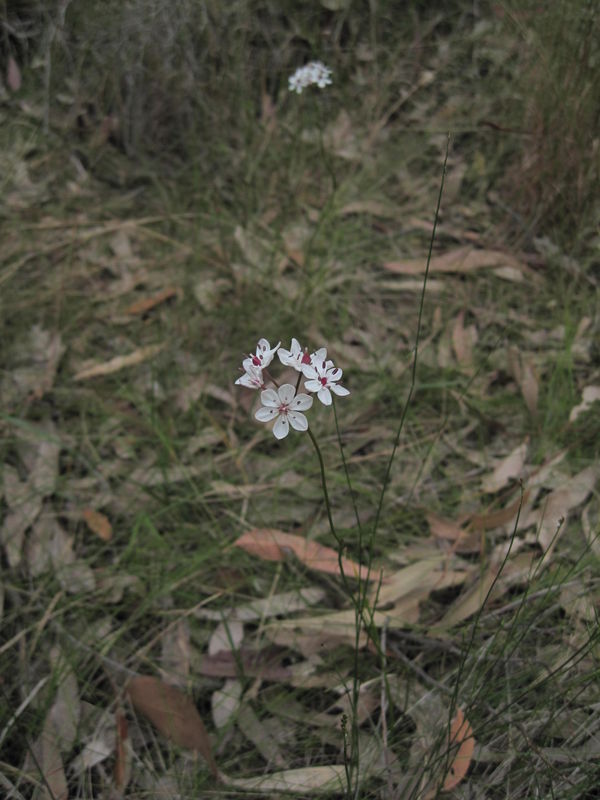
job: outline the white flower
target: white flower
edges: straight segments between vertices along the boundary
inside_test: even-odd
[[[268,366],[271,362],[275,353],[280,345],[280,341],[274,348],[270,348],[270,344],[268,340],[261,338],[258,343],[256,349],[256,354],[253,356],[251,355],[243,361],[243,366],[245,371],[248,372],[248,367],[253,366],[262,369]]]
[[[251,389],[264,389],[264,381],[261,368],[254,365],[255,364],[249,363],[252,359],[245,359],[244,364],[245,374],[238,378],[235,382],[236,385],[241,385]]]
[[[331,84],[331,70],[319,61],[313,61],[298,69],[295,72],[289,79],[289,91],[294,91],[300,94],[304,89],[311,85],[315,85],[322,89]]]
[[[278,349],[278,356],[283,365],[292,367],[297,371],[302,373],[304,365],[310,365],[311,361],[311,358],[306,351],[303,351],[298,341],[294,338],[292,338],[290,351],[283,348]]]
[[[343,373],[340,368],[336,368],[331,360],[327,360],[327,353],[326,348],[321,348],[311,356],[311,364],[303,367],[303,373],[307,379],[304,385],[305,389],[311,392],[316,392],[319,400],[325,405],[331,405],[332,401],[331,392],[339,396],[346,396],[350,394],[349,390],[337,384]]]
[[[308,422],[305,415],[299,412],[309,409],[313,403],[312,397],[302,393],[297,395],[294,385],[284,384],[276,390],[272,389],[265,389],[261,394],[262,407],[257,410],[255,417],[262,422],[267,422],[276,419],[273,429],[273,433],[277,439],[285,438],[289,431],[289,424],[296,430],[305,432],[308,428]]]

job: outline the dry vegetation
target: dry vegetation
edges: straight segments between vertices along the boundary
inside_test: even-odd
[[[592,2],[449,3],[361,4],[338,0],[311,4],[143,0],[62,2],[1,5],[0,182],[0,453],[0,794],[12,800],[316,796],[426,800],[437,797],[507,799],[597,797],[600,718],[598,627],[600,500],[599,118],[599,16]],[[330,535],[317,462],[308,437],[293,433],[280,443],[252,417],[256,394],[233,386],[242,357],[261,336],[328,347],[352,393],[336,409],[359,520],[357,525],[332,415],[315,407],[310,425],[322,445],[341,553]],[[312,57],[333,68],[333,86],[292,96],[287,90],[288,75]],[[449,130],[452,140],[416,352],[419,307]],[[358,629],[340,564],[355,589],[366,562],[373,566],[364,580],[367,628]],[[373,527],[397,432],[399,437],[375,535]],[[416,357],[414,392],[406,407]]]

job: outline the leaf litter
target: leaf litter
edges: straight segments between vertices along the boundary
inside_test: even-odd
[[[515,551],[506,566],[506,575],[500,575],[496,582],[497,592],[490,595],[490,609],[512,581],[525,580],[535,563],[533,553],[538,554],[534,531],[539,531],[540,546],[552,536],[561,518],[587,503],[582,514],[588,540],[594,541],[596,527],[593,506],[596,484],[592,475],[582,468],[573,479],[564,462],[562,471],[543,465],[539,471],[526,463],[527,453],[521,451],[524,432],[514,433],[512,420],[503,420],[501,444],[494,448],[494,459],[485,458],[478,464],[465,453],[478,447],[467,432],[463,436],[460,472],[440,474],[438,465],[453,455],[434,449],[430,470],[424,470],[419,488],[426,509],[426,521],[434,538],[426,541],[427,552],[418,552],[410,544],[393,553],[387,552],[388,540],[384,539],[377,563],[383,566],[386,581],[380,583],[379,573],[372,575],[371,600],[377,599],[376,624],[393,635],[402,636],[407,630],[424,635],[432,631],[440,620],[448,622],[447,612],[454,612],[454,624],[469,618],[481,608],[481,602],[498,563],[499,547],[505,546],[521,502],[518,496],[515,500],[516,482],[523,479],[525,487],[521,525],[514,543]],[[194,673],[202,680],[209,675],[212,690],[214,677],[221,674],[232,687],[238,682],[240,666],[245,677],[255,677],[257,686],[264,680],[285,680],[294,685],[301,685],[302,669],[306,670],[305,677],[331,686],[331,674],[316,675],[318,661],[310,658],[352,642],[352,612],[339,607],[337,552],[311,551],[301,544],[281,539],[271,551],[263,541],[258,557],[284,563],[290,555],[311,570],[308,577],[319,585],[290,592],[279,592],[263,597],[267,593],[258,561],[248,591],[241,597],[230,587],[215,591],[215,604],[206,601],[211,590],[201,584],[192,602],[201,601],[189,618],[192,623],[206,619],[218,625],[212,632],[204,625],[200,636],[194,625],[179,624],[171,627],[157,640],[156,667],[165,684],[194,685]],[[101,602],[120,603],[128,587],[147,595],[146,573],[139,577],[118,572],[112,579],[108,573],[113,564],[106,569],[92,569],[76,556],[83,540],[84,550],[111,541],[111,547],[102,550],[111,554],[119,550],[125,533],[129,533],[128,523],[117,525],[110,506],[81,497],[84,487],[83,479],[66,473],[60,478],[69,484],[65,492],[78,501],[62,508],[57,484],[41,476],[39,483],[30,479],[33,462],[17,461],[12,458],[4,467],[3,487],[8,515],[20,507],[30,490],[41,496],[41,502],[33,500],[21,537],[11,556],[14,567],[19,565],[23,557],[30,579],[40,578],[47,571],[54,570],[64,591],[89,591],[96,587],[103,592]],[[212,447],[223,445],[233,450],[237,447],[230,416],[237,405],[235,397],[210,381],[212,377],[196,375],[196,387],[185,379],[177,389],[181,396],[182,408],[203,414],[207,404],[210,414],[202,422],[210,420],[212,433],[190,445],[186,456],[189,460],[182,467],[154,459],[146,490],[177,492],[189,481],[205,476],[206,467],[195,464],[193,459],[211,461],[213,485],[202,487],[201,503],[209,502],[212,511],[221,504],[229,519],[236,519],[235,503],[244,503],[244,523],[247,506],[276,486],[276,481],[264,481],[259,470],[240,481],[238,475],[221,468],[223,462],[213,461]],[[252,704],[244,701],[235,708],[223,726],[236,725],[267,763],[267,774],[248,779],[246,787],[269,794],[286,791],[292,786],[292,793],[312,795],[334,791],[344,784],[341,758],[332,757],[333,767],[306,766],[298,770],[286,770],[287,748],[277,747],[280,741],[276,736],[261,735],[260,728],[279,720],[253,712],[259,706],[261,695],[253,695]],[[445,222],[446,235],[457,241],[472,241],[478,244],[451,250],[434,257],[430,268],[441,277],[428,288],[446,296],[451,275],[483,274],[484,269],[492,282],[498,278],[509,283],[535,284],[538,277],[527,265],[527,259],[519,254],[511,256],[484,245],[485,237],[472,231],[452,230],[460,204],[465,165],[458,162],[452,168],[450,190],[455,193],[454,216]],[[305,250],[313,229],[305,225],[304,234],[283,243],[288,262],[272,260],[281,242],[271,242],[267,221],[256,227],[250,221],[236,231],[234,237],[244,262],[224,278],[215,272],[196,293],[204,312],[211,313],[224,294],[230,294],[233,281],[237,279],[244,290],[257,280],[267,264],[274,263],[277,270],[296,268],[306,263]],[[104,256],[103,269],[110,269],[115,280],[106,296],[112,299],[143,285],[142,299],[124,305],[129,316],[142,316],[174,296],[162,296],[168,290],[155,291],[165,283],[148,283],[149,271],[140,267],[151,259],[142,258],[134,251],[135,226],[129,227],[117,221],[87,231],[91,238],[110,235],[111,256]],[[16,358],[17,370],[3,376],[1,396],[10,396],[15,404],[23,398],[48,401],[55,381],[62,383],[64,375],[58,372],[65,351],[61,336],[45,331],[48,359],[42,357],[43,348],[39,347],[39,357]],[[486,346],[486,330],[476,313],[471,324],[471,298],[460,298],[446,323],[446,341],[443,347],[439,327],[433,334],[431,343],[438,348],[439,364],[468,374]],[[98,728],[96,738],[85,744],[84,749],[87,769],[97,757],[97,765],[114,756],[114,787],[124,792],[129,784],[127,749],[146,740],[142,737],[136,738],[136,724],[117,711],[107,715],[107,729]],[[539,417],[544,395],[544,364],[530,353],[520,352],[508,359],[508,372],[499,371],[501,381],[507,374],[513,378],[531,415]],[[457,751],[455,762],[449,756],[446,761],[454,775],[436,776],[437,784],[448,790],[464,779],[472,754],[467,749],[473,741],[468,722],[460,718],[461,710],[457,709],[456,718],[450,727],[450,740],[454,738]],[[340,157],[356,163],[364,153],[357,124],[346,115],[342,114],[328,126],[325,145]],[[410,219],[410,209],[400,208],[386,200],[352,200],[353,195],[336,213],[343,217],[364,215],[381,218],[383,226],[386,219]],[[378,343],[390,334],[373,327],[370,343],[365,329],[364,341],[358,346],[350,341],[344,352],[358,382],[369,359],[377,354]],[[423,283],[415,278],[422,275],[424,259],[395,261],[400,266],[390,271],[415,277],[414,281],[398,282],[395,277],[378,287],[383,295],[394,286],[396,301],[403,301],[402,293],[419,292]],[[362,428],[370,431],[360,442],[356,438],[352,466],[357,467],[375,461],[379,454],[366,452],[386,439],[386,432],[373,428],[373,414],[370,408]],[[81,521],[81,509],[89,505],[89,509],[110,508],[110,519],[115,523],[114,540],[110,538],[106,525],[88,526],[99,540],[89,535],[82,525],[76,530],[70,526],[74,515]],[[580,593],[576,589],[561,593],[560,602],[570,615],[586,620],[590,617],[590,603],[582,604]],[[139,361],[131,362],[122,356],[107,362],[95,362],[91,367],[100,370],[79,380],[125,370]],[[178,789],[174,774],[180,765],[179,761],[173,769],[168,769],[152,783],[148,776],[148,787],[157,792],[162,788],[175,794]],[[460,501],[450,510],[445,503],[443,482],[452,474],[460,476]],[[429,745],[434,747],[436,738],[441,738],[443,750],[446,727],[442,721],[450,716],[447,707],[431,705],[430,712],[442,709],[443,714],[429,713],[438,728]],[[400,377],[405,366],[395,353],[386,366],[383,354],[381,364],[394,377]],[[445,593],[443,603],[430,607],[430,597],[449,590],[460,592],[457,601],[447,601]],[[154,557],[154,544],[164,535],[162,530],[144,537],[144,548]],[[396,478],[394,508],[400,508],[405,501],[403,481]],[[390,117],[385,114],[380,125],[375,124],[377,141],[384,140]],[[415,86],[428,86],[435,78],[435,72],[421,71],[421,78],[415,81]],[[140,465],[139,453],[132,447],[125,472]],[[422,660],[426,673],[437,674],[427,663],[427,643],[414,661]],[[78,579],[60,571],[67,564],[74,564],[83,571]],[[312,197],[307,217],[314,223],[318,221],[320,212]],[[209,654],[201,656],[198,668],[194,648],[199,638]],[[164,716],[157,728],[174,742],[172,731]],[[100,399],[91,383],[78,388],[91,398]],[[56,762],[56,753],[42,752],[42,761],[50,767]],[[415,703],[429,695],[429,689],[421,686],[416,689]],[[279,650],[276,656],[270,652],[266,640],[285,648],[285,655]],[[278,510],[279,518],[272,523],[274,531],[288,522]],[[420,761],[414,760],[416,770],[430,751],[425,747],[420,750]],[[357,563],[348,559],[348,575],[357,575]],[[430,230],[431,219],[417,219],[418,227]],[[303,657],[303,661],[289,664],[290,650]],[[97,633],[102,643],[110,628],[110,619],[107,614],[104,634]],[[393,535],[410,535],[394,522]],[[54,242],[49,253],[60,253],[66,239],[57,246]],[[338,706],[331,705],[331,715],[323,711],[322,722],[326,716],[336,717]],[[396,558],[405,560],[400,570],[389,564]],[[298,570],[281,571],[276,567],[278,576],[292,574],[296,578]],[[292,282],[297,292],[302,283],[296,273]],[[544,331],[539,333],[561,345],[565,337],[554,339]],[[382,306],[369,314],[383,319]],[[532,339],[529,343],[533,348],[545,346],[541,338],[537,343]],[[309,704],[305,706],[306,716],[317,714]],[[363,720],[369,720],[371,708],[363,709]],[[226,408],[215,413],[213,400]],[[66,770],[66,761],[61,772],[71,775],[72,763]],[[474,220],[465,209],[467,227]],[[114,472],[108,479],[116,483],[120,476]],[[277,217],[276,209],[269,209],[271,221]],[[431,514],[430,508],[445,509],[437,515]],[[57,732],[55,720],[46,731]],[[469,406],[463,405],[460,413],[469,413]],[[482,499],[481,491],[496,497]],[[299,613],[303,616],[298,618],[280,619]],[[528,431],[532,438],[532,451],[537,443],[533,441],[534,432]],[[450,626],[445,632],[446,637],[453,636]],[[252,459],[244,458],[244,468],[248,466]],[[415,740],[422,736],[418,724]],[[99,458],[105,461],[105,453],[100,449]],[[396,308],[392,316],[397,323],[398,312]],[[232,652],[230,646],[233,641],[238,652]],[[123,373],[119,379],[127,382],[128,376]],[[241,636],[231,635],[233,630],[241,631]],[[328,603],[332,593],[337,603]],[[365,283],[366,291],[377,290]],[[488,385],[494,390],[494,376]],[[415,461],[421,456],[415,447]],[[584,391],[582,406],[589,395]],[[57,792],[63,791],[58,778]],[[311,617],[317,622],[314,626],[308,622]],[[85,640],[94,642],[94,633]],[[590,403],[578,413],[586,413]],[[379,220],[372,220],[373,226],[381,224]],[[430,423],[424,416],[423,427]],[[161,315],[152,315],[153,322]],[[445,739],[445,748],[452,744]],[[121,569],[116,561],[113,568]],[[255,593],[260,597],[249,599]],[[524,548],[517,553],[517,546]]]

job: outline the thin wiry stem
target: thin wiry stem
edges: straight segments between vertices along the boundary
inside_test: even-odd
[[[377,531],[385,495],[389,482],[392,466],[398,446],[416,383],[416,379],[418,356],[421,334],[423,310],[432,252],[436,234],[446,173],[450,142],[450,133],[447,138],[445,155],[432,232],[430,239],[428,254],[420,300],[415,340],[414,355],[411,372],[411,381],[406,401],[403,408],[390,457],[386,469],[371,536],[371,543]]]

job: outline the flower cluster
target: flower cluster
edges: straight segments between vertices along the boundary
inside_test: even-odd
[[[243,360],[242,365],[244,374],[234,382],[251,389],[261,389],[261,406],[255,414],[256,419],[263,422],[274,421],[273,432],[277,439],[281,439],[288,435],[289,426],[299,431],[307,431],[308,421],[302,412],[307,410],[313,405],[313,397],[305,393],[297,393],[301,382],[304,378],[304,390],[313,394],[326,406],[332,405],[332,393],[339,396],[350,395],[349,391],[338,383],[343,373],[327,356],[327,350],[324,346],[309,355],[308,349],[302,349],[298,340],[292,338],[290,350],[280,347],[280,341],[273,349],[265,338],[261,338],[257,345],[255,355],[250,355]],[[280,386],[269,373],[268,368],[276,352],[283,365],[293,368],[299,373],[296,386],[286,383]],[[271,382],[275,388],[266,385]]]
[[[313,61],[298,69],[295,72],[289,79],[289,91],[294,91],[299,94],[306,88],[311,85],[315,85],[322,89],[331,84],[331,70],[319,61]]]

